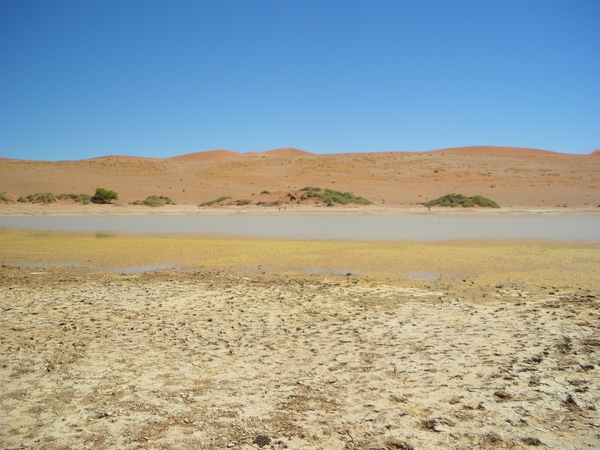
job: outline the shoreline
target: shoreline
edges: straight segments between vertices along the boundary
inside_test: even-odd
[[[200,215],[210,216],[245,215],[386,215],[394,216],[401,215],[453,215],[476,216],[489,215],[493,216],[512,215],[538,215],[559,216],[582,215],[600,215],[600,207],[550,207],[526,206],[494,208],[464,208],[434,207],[429,210],[421,205],[406,205],[340,206],[331,207],[321,206],[287,205],[285,210],[277,207],[244,206],[200,207],[193,205],[168,205],[156,208],[118,203],[106,205],[56,204],[18,204],[2,203],[0,207],[0,217],[23,216],[177,216]]]

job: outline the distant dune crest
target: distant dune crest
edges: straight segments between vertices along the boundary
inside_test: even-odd
[[[539,149],[514,147],[490,146],[467,146],[465,147],[458,147],[435,150],[431,151],[431,153],[471,154],[474,155],[491,155],[500,156],[504,155],[511,156],[522,156],[549,155],[551,154],[562,155],[562,153]]]
[[[250,152],[242,153],[226,149],[220,149],[188,153],[165,158],[121,155],[108,155],[85,159],[89,161],[111,159],[120,160],[157,160],[194,161],[209,160],[220,161],[260,155],[286,157],[317,157],[321,155],[290,147],[286,147],[258,152]],[[347,153],[341,152],[336,155],[363,154],[382,154],[415,153],[444,153],[460,155],[505,156],[549,156],[553,155],[576,156],[589,156],[600,157],[600,149],[596,149],[588,155],[574,155],[550,151],[541,149],[514,147],[492,146],[466,146],[464,147],[454,147],[421,152],[403,151],[369,152]],[[16,159],[0,157],[0,161],[10,161]]]
[[[104,156],[101,156],[87,159],[88,161],[99,160],[113,159],[120,160],[146,160],[150,159],[154,160],[160,158],[149,157],[139,156],[117,155],[108,155]]]
[[[264,153],[272,155],[283,156],[289,157],[290,156],[314,156],[316,154],[305,151],[289,147],[281,148],[270,150],[263,152]]]
[[[231,159],[241,157],[241,153],[225,149],[219,149],[217,150],[213,150],[186,154],[170,157],[165,159],[173,160],[186,161],[192,161],[214,159]]]

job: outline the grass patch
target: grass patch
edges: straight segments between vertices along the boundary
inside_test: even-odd
[[[494,201],[478,195],[472,197],[468,197],[462,194],[448,194],[437,199],[422,204],[430,209],[432,206],[455,207],[461,206],[464,207],[475,207],[473,206],[496,208],[500,208],[500,205]]]
[[[328,206],[332,206],[336,203],[346,205],[351,203],[356,204],[372,205],[372,202],[362,197],[353,194],[349,192],[344,192],[332,190],[327,188],[323,191],[320,187],[307,186],[299,190],[304,192],[301,197],[301,201],[306,199],[315,198],[319,199]]]
[[[248,199],[242,199],[237,201],[238,205],[247,205],[252,203],[252,201]]]
[[[169,197],[161,196],[148,196],[143,202],[144,205],[151,207],[159,207],[163,206],[167,204],[174,204],[174,202]]]
[[[0,229],[0,245],[5,265],[39,264],[81,264],[88,267],[113,267],[118,268],[168,264],[180,267],[243,270],[260,265],[266,270],[282,273],[298,272],[300,267],[310,267],[338,269],[342,267],[348,272],[369,274],[388,274],[396,282],[407,272],[434,272],[448,275],[448,280],[454,279],[456,273],[468,273],[476,283],[485,286],[506,282],[507,272],[514,281],[522,280],[534,286],[544,285],[557,286],[580,285],[583,289],[597,284],[597,263],[598,245],[563,242],[528,241],[517,244],[506,241],[494,241],[485,246],[478,242],[420,243],[396,242],[320,241],[273,239],[211,238],[201,235],[174,234],[170,236],[120,233],[113,239],[99,239],[95,232],[32,232],[28,230]],[[570,272],[557,272],[553,267],[570,267]],[[541,253],[547,263],[543,268],[538,267]],[[416,280],[408,280],[409,286],[420,286]],[[462,278],[452,283],[463,286]]]
[[[76,202],[80,202],[83,204],[89,204],[91,201],[92,196],[88,194],[81,194],[65,193],[61,193],[58,197],[59,200],[67,199],[71,199],[75,201]]]
[[[31,194],[26,197],[26,201],[30,202],[41,203],[47,203],[45,204],[56,202],[56,197],[51,193],[37,193],[35,194]]]
[[[204,202],[199,205],[200,206],[211,206],[211,205],[219,203],[231,198],[230,196],[223,196],[213,200]]]
[[[13,203],[14,201],[13,199],[5,195],[5,193],[0,193],[0,201],[5,202]]]

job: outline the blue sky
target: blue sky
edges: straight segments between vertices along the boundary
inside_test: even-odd
[[[52,1],[4,0],[0,2],[0,157],[53,160],[85,158],[109,154],[139,155],[161,157],[220,148],[248,152],[290,146],[317,153],[370,152],[397,150],[419,151],[466,145],[497,145],[531,147],[569,153],[588,153],[600,147],[600,2],[596,0],[560,1],[497,0],[455,1],[250,0],[178,1]]]

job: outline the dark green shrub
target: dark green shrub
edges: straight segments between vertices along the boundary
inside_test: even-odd
[[[497,208],[501,208],[495,201],[483,197],[479,195],[472,197],[467,197],[462,194],[449,194],[422,204],[430,208],[433,206],[452,207],[456,207],[460,206],[465,207],[471,207],[475,206]]]
[[[101,188],[97,188],[95,194],[90,200],[95,203],[105,204],[109,204],[113,200],[118,200],[118,195],[116,192],[108,190]]]
[[[267,190],[262,190],[264,191],[260,192],[260,195],[269,194],[271,193]]]
[[[26,203],[27,201],[27,199],[25,197],[21,196],[20,196],[17,201],[22,203]]]
[[[373,203],[368,200],[362,197],[358,197],[353,194],[349,192],[343,192],[330,189],[326,188],[322,194],[312,194],[316,197],[320,199],[328,206],[333,206],[334,202],[342,205],[346,205],[351,203],[356,204],[361,204],[370,205]]]
[[[248,199],[242,199],[237,201],[238,205],[247,205],[252,203],[252,201]]]
[[[210,206],[214,204],[219,203],[223,201],[232,198],[229,196],[222,196],[217,199],[209,201],[204,202],[199,205],[200,206]]]
[[[169,197],[161,196],[148,196],[143,202],[144,205],[152,207],[158,207],[163,206],[166,204],[174,204],[174,202]]]

